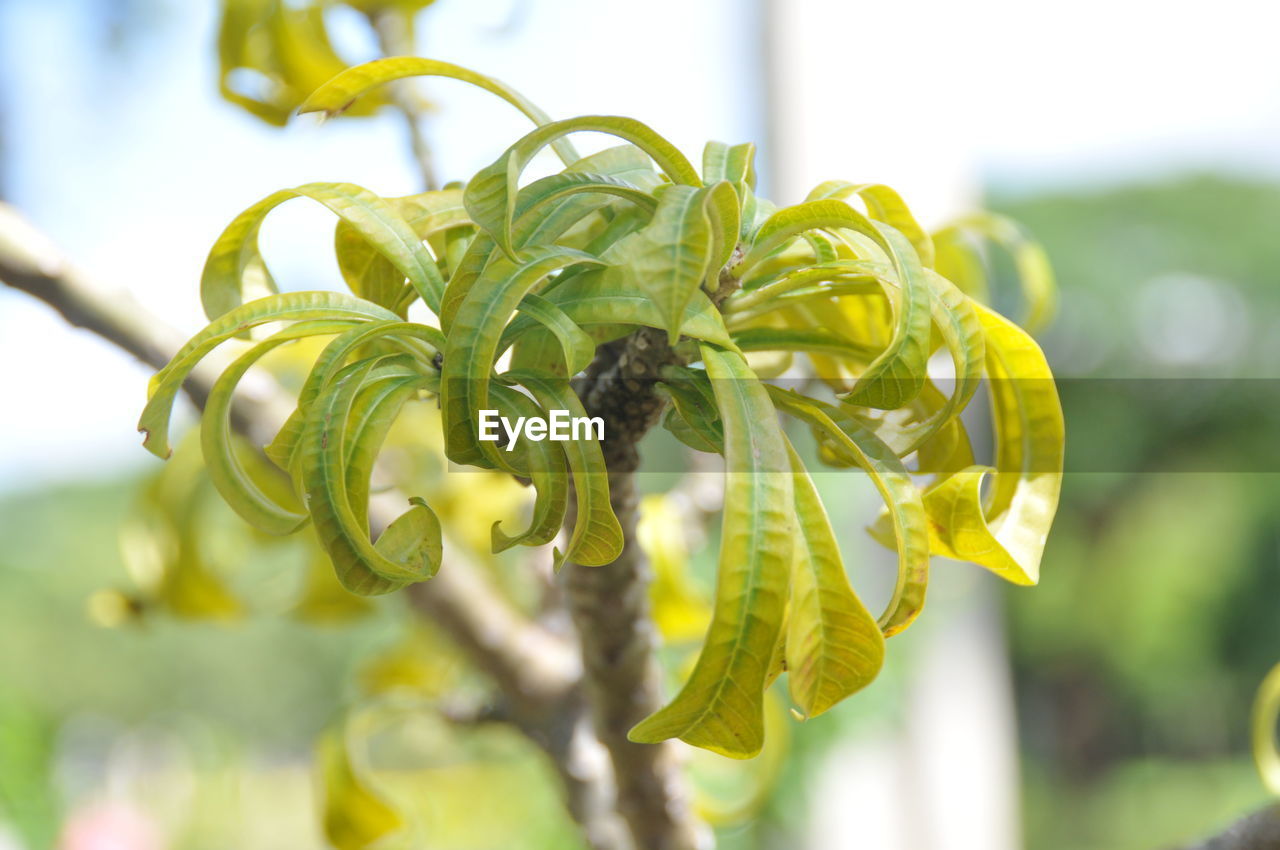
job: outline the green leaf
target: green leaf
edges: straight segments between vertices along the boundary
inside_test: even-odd
[[[929,568],[929,546],[928,527],[920,495],[900,459],[881,441],[844,410],[770,385],[769,393],[779,409],[811,425],[822,441],[839,456],[865,470],[888,506],[899,557],[898,578],[892,598],[877,622],[886,637],[904,630],[913,621],[923,607]]]
[[[799,267],[753,289],[739,292],[729,297],[724,304],[725,312],[733,327],[741,327],[759,316],[812,299],[826,299],[834,296],[850,294],[871,294],[885,284],[882,275],[883,265],[860,260],[833,260],[815,265]]]
[[[596,271],[589,271],[544,293],[545,298],[559,307],[574,323],[584,327],[595,325],[630,325],[665,329],[666,325],[655,304],[643,294],[628,290],[617,277]],[[732,350],[734,346],[720,314],[703,292],[695,292],[686,307],[680,334]],[[513,340],[534,324],[531,320],[516,319],[511,335]]]
[[[595,356],[596,342],[556,304],[534,293],[527,293],[520,303],[519,312],[540,324],[553,334],[560,344],[567,370],[566,377],[574,375],[586,368]],[[513,341],[507,332],[519,327],[514,322],[506,327],[498,346],[498,352],[504,351]]]
[[[557,553],[553,564],[557,568],[566,561],[586,566],[602,566],[613,562],[621,553],[624,542],[623,532],[610,504],[608,474],[600,444],[596,439],[573,439],[556,444],[562,447],[572,473],[577,503],[576,523],[564,553]],[[557,409],[568,411],[571,418],[585,418],[587,414],[566,379],[525,371],[507,373],[504,378],[520,383],[532,392],[540,405],[547,410]]]
[[[348,109],[358,97],[370,90],[395,80],[419,76],[434,76],[450,78],[471,84],[491,93],[511,104],[537,125],[547,124],[550,120],[545,113],[513,89],[500,81],[448,62],[415,57],[395,57],[375,60],[350,68],[335,76],[311,94],[299,108],[299,114],[322,112],[331,117]],[[565,140],[558,140],[551,145],[565,164],[570,164],[579,158],[572,146]]]
[[[930,335],[929,287],[919,260],[909,242],[897,231],[884,223],[870,221],[840,200],[815,200],[781,210],[769,218],[761,227],[747,256],[735,271],[739,277],[774,251],[804,232],[817,229],[835,231],[848,230],[862,235],[880,248],[893,264],[899,287],[886,293],[895,303],[895,332],[890,344],[862,375],[845,400],[850,404],[885,409],[899,408],[917,395],[925,379]]]
[[[480,443],[476,434],[478,410],[488,407],[488,389],[503,328],[524,297],[548,275],[563,268],[580,263],[599,264],[600,260],[581,252],[560,248],[546,248],[532,254],[532,258],[517,266],[504,259],[493,262],[468,291],[457,312],[448,334],[441,377],[441,406],[443,412],[447,455],[456,463],[502,468],[506,462],[492,443]]]
[[[884,415],[879,421],[863,416],[869,426],[901,457],[916,450],[966,407],[980,383],[985,360],[985,334],[972,301],[947,280],[931,270],[925,269],[924,275],[929,287],[929,302],[932,321],[952,361],[954,380],[952,391],[943,404],[935,405],[923,392],[901,409]],[[862,262],[858,266],[873,272],[883,281],[891,281],[892,270],[883,264]],[[794,291],[788,297],[802,294]]]
[[[657,209],[648,225],[615,244],[603,257],[611,264],[611,272],[621,276],[623,288],[633,288],[645,294],[657,306],[672,345],[678,340],[685,309],[690,299],[711,273],[715,244],[705,190],[673,184],[662,192]]]
[[[377,247],[366,240],[354,227],[344,220],[339,220],[335,230],[335,251],[340,271],[352,293],[404,315],[406,277]],[[420,240],[426,240],[441,232],[470,226],[471,222],[462,203],[462,190],[447,189],[396,198],[388,198],[387,202],[410,227]]]
[[[641,122],[628,118],[612,116],[584,116],[542,125],[511,146],[497,161],[478,172],[468,185],[465,192],[465,202],[473,220],[490,235],[506,254],[513,257],[514,247],[511,237],[518,182],[521,174],[537,152],[547,145],[571,133],[585,131],[594,131],[618,136],[644,150],[675,183],[698,187],[702,183],[691,164],[673,145]]]
[[[730,261],[739,242],[741,225],[741,210],[739,197],[728,182],[720,181],[704,188],[706,209],[710,221],[713,241],[705,286],[708,292],[714,293],[718,289],[720,272]]]
[[[756,184],[756,174],[754,166],[755,146],[750,143],[733,145],[712,141],[704,145],[703,158],[703,182],[708,186],[721,181],[726,181],[731,184],[741,203],[747,199],[749,190],[754,189]]]
[[[224,371],[213,385],[205,406],[200,428],[203,454],[210,479],[228,505],[253,526],[270,534],[285,535],[297,530],[308,520],[307,514],[289,506],[282,505],[262,490],[240,464],[233,443],[230,420],[230,411],[235,389],[246,372],[266,354],[285,343],[310,336],[343,332],[350,327],[350,322],[320,322],[299,322],[255,345]]]
[[[515,545],[537,546],[552,542],[562,527],[566,516],[570,478],[566,454],[558,445],[549,441],[532,441],[522,435],[517,442],[512,463],[526,477],[530,479],[537,492],[531,521],[527,529],[514,535],[508,535],[500,529],[500,521],[493,524],[491,535],[493,552],[501,552]],[[543,411],[529,397],[496,381],[490,388],[492,402],[501,415],[513,419],[520,417],[543,416]]]
[[[787,622],[785,655],[791,697],[807,717],[815,717],[870,683],[877,676],[884,659],[884,639],[879,627],[850,586],[836,538],[816,487],[794,449],[788,444],[789,455],[794,473],[794,505],[800,534],[791,572],[790,605]]]
[[[329,292],[295,292],[266,297],[241,306],[215,320],[183,346],[163,369],[151,378],[148,390],[148,402],[139,421],[138,429],[145,434],[144,447],[161,458],[169,455],[168,427],[175,398],[187,376],[200,360],[220,344],[259,325],[276,321],[333,320],[367,321],[372,320],[397,320],[397,315],[379,306],[345,294]]]
[[[432,257],[417,235],[389,202],[362,187],[344,183],[312,183],[274,193],[244,211],[223,231],[208,255],[201,279],[201,298],[207,318],[214,320],[250,299],[276,292],[276,287],[259,252],[258,233],[267,214],[286,200],[303,196],[321,203],[354,229],[409,281],[433,309],[438,308],[445,284]]]
[[[431,366],[435,354],[443,351],[445,343],[443,335],[436,329],[417,323],[384,320],[364,323],[339,335],[327,345],[316,360],[299,393],[295,408],[270,444],[264,449],[267,456],[282,469],[293,471],[305,424],[310,408],[352,354],[364,346],[384,342],[392,344],[409,354],[416,354],[424,366]]]
[[[360,438],[360,433],[348,434],[354,400],[367,381],[395,381],[409,384],[422,380],[422,374],[393,360],[375,373],[381,358],[374,357],[349,365],[341,371],[313,406],[308,416],[301,448],[301,463],[309,508],[319,541],[328,554],[344,587],[355,594],[374,595],[393,591],[409,583],[431,578],[439,567],[442,549],[441,530],[436,516],[421,499],[410,499],[411,507],[384,530],[376,544],[370,540],[367,526],[359,519],[365,509],[363,500],[358,515],[349,492],[347,463],[350,452],[362,446],[348,441]],[[380,414],[394,417],[394,411],[384,407]]]
[[[823,328],[790,328],[756,327],[733,332],[734,341],[742,352],[759,351],[784,351],[815,352],[869,362],[876,356],[877,352],[874,348],[854,342],[839,334]]]
[[[541,211],[547,206],[568,197],[584,193],[602,194],[626,200],[652,213],[658,207],[658,202],[652,195],[622,179],[605,174],[585,173],[574,171],[566,171],[539,179],[520,190],[517,196],[513,218],[518,221]],[[516,244],[521,245],[528,239],[516,238]]]
[[[705,370],[669,366],[662,370],[662,380],[657,390],[673,403],[664,416],[663,425],[685,444],[699,451],[722,454],[724,450],[724,433],[713,388]]]
[[[786,445],[772,402],[762,385],[740,355],[701,345],[702,356],[713,385],[724,427],[726,464],[725,501],[714,615],[702,652],[688,681],[672,702],[634,727],[628,737],[640,743],[653,743],[673,737],[727,756],[744,759],[758,754],[763,744],[763,691],[773,652],[782,628],[795,531],[792,479]]]

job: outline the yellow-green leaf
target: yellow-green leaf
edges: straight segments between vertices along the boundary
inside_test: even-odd
[[[929,287],[918,257],[908,240],[890,225],[869,220],[840,200],[815,200],[781,210],[765,221],[756,234],[751,249],[736,271],[740,277],[773,252],[804,232],[819,229],[834,231],[847,230],[860,234],[880,248],[892,263],[899,286],[885,293],[895,302],[895,332],[890,344],[860,377],[845,401],[851,404],[886,409],[901,407],[919,392],[925,378],[930,335]]]
[[[609,496],[608,473],[599,441],[589,436],[558,443],[566,455],[573,479],[577,503],[577,512],[575,526],[563,554],[557,553],[554,564],[557,568],[566,561],[586,566],[602,566],[613,562],[621,553],[624,541],[622,529],[612,509]],[[507,373],[504,377],[527,387],[545,410],[558,409],[568,411],[570,419],[586,419],[586,413],[578,397],[569,386],[567,379],[525,371]]]
[[[347,110],[357,98],[372,89],[395,80],[419,76],[447,77],[474,85],[497,96],[515,107],[537,125],[547,124],[550,120],[545,113],[509,86],[495,79],[448,62],[415,57],[393,57],[370,61],[350,68],[335,76],[311,94],[299,108],[299,115],[318,111],[332,116]],[[558,140],[551,144],[566,165],[575,162],[579,157],[567,140]]]
[[[634,727],[629,734],[631,740],[649,744],[673,737],[727,756],[746,759],[759,753],[764,741],[763,694],[773,652],[782,626],[795,533],[791,474],[786,445],[775,411],[764,388],[740,355],[701,345],[702,356],[714,388],[725,430],[726,494],[713,620],[697,662],[687,682],[672,702]]]
[[[794,501],[797,524],[800,532],[791,574],[790,608],[788,613],[785,655],[791,696],[805,716],[815,717],[873,681],[883,664],[884,639],[879,627],[850,586],[836,538],[817,490],[798,456],[788,443],[789,454],[794,472]]]
[[[352,592],[371,595],[389,592],[412,582],[431,578],[439,567],[442,544],[440,527],[435,515],[421,499],[411,499],[411,507],[384,530],[376,544],[370,541],[368,527],[361,522],[365,505],[356,513],[349,494],[347,467],[348,453],[348,422],[356,395],[370,377],[377,380],[419,381],[422,377],[412,368],[388,369],[382,374],[370,375],[382,358],[370,358],[345,367],[322,394],[308,416],[301,449],[301,463],[311,516],[319,541],[330,556],[342,585]]]
[[[674,182],[690,186],[701,186],[701,181],[693,167],[678,149],[643,123],[629,118],[613,116],[584,116],[543,125],[528,134],[507,149],[499,159],[476,174],[466,187],[465,202],[472,219],[491,236],[505,253],[512,256],[514,249],[511,237],[519,177],[536,153],[552,142],[574,132],[593,131],[618,136],[645,151]]]
[[[381,840],[403,829],[405,822],[384,798],[370,787],[364,774],[367,770],[360,759],[353,758],[344,728],[336,728],[325,733],[320,740],[317,751],[323,800],[323,829],[328,842],[337,850],[368,850]]]
[[[929,544],[928,527],[920,495],[903,464],[893,451],[843,409],[801,396],[796,393],[770,386],[768,391],[779,409],[800,419],[813,427],[820,440],[847,463],[852,462],[867,472],[888,507],[899,556],[898,577],[892,598],[878,619],[879,626],[887,637],[904,630],[918,615],[923,607],[929,572]]]
[[[291,198],[306,197],[321,203],[353,228],[409,281],[432,309],[438,309],[445,283],[431,255],[415,232],[388,201],[361,187],[344,183],[312,183],[276,192],[243,211],[221,234],[208,255],[201,280],[201,298],[207,318],[214,320],[250,300],[276,292],[276,288],[258,249],[258,233],[267,213]]]
[[[144,447],[161,458],[169,455],[168,427],[175,398],[187,376],[200,360],[220,344],[257,326],[274,321],[335,320],[367,321],[374,320],[397,320],[396,315],[382,307],[352,296],[330,292],[295,292],[271,296],[247,303],[216,319],[188,341],[150,381],[148,391],[148,403],[139,419],[138,429],[145,434]]]
[[[644,293],[657,306],[671,343],[677,342],[687,303],[712,271],[715,240],[708,211],[706,190],[687,186],[672,185],[662,192],[657,209],[648,225],[616,243],[603,257],[612,267],[609,273],[621,275],[624,287]]]
[[[1036,584],[1043,550],[1057,506],[1062,478],[1065,437],[1063,415],[1052,376],[1038,346],[1022,330],[993,311],[979,305],[976,309],[986,334],[987,369],[995,434],[996,468],[972,466],[943,477],[924,493],[924,504],[929,520],[933,552],[957,560],[974,562],[1016,584]],[[981,481],[988,473],[994,477],[986,505],[981,498]]]

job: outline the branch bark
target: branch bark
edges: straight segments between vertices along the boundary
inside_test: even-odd
[[[1249,815],[1233,824],[1223,833],[1187,847],[1183,850],[1280,850],[1280,805],[1269,807]]]
[[[653,745],[631,743],[626,736],[631,727],[662,705],[661,674],[654,657],[658,642],[647,595],[651,576],[647,559],[637,543],[638,498],[635,477],[639,464],[638,442],[656,422],[664,403],[655,390],[660,368],[678,360],[662,331],[643,329],[624,339],[603,347],[577,389],[588,415],[602,417],[606,426],[602,447],[608,472],[611,505],[625,535],[622,553],[613,563],[596,568],[570,564],[562,571],[569,608],[581,645],[586,690],[596,733],[611,755],[618,792],[618,807],[639,848],[658,850],[690,850],[707,844],[707,838],[690,812],[687,792],[672,743]]]

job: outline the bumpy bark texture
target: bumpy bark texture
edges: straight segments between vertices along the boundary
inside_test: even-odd
[[[1273,806],[1250,815],[1232,825],[1221,834],[1186,848],[1184,850],[1280,850],[1280,806]]]
[[[707,843],[689,812],[688,797],[673,746],[635,744],[626,738],[631,727],[662,705],[661,674],[653,657],[658,641],[648,603],[649,565],[637,542],[638,497],[634,475],[639,465],[638,442],[657,421],[664,404],[655,387],[661,367],[679,361],[660,330],[644,329],[602,348],[577,389],[588,414],[604,418],[605,436],[602,446],[609,475],[611,505],[622,527],[625,541],[621,556],[609,565],[592,568],[570,563],[563,572],[568,605],[581,642],[585,685],[595,732],[609,753],[614,767],[619,811],[628,824],[637,848],[644,850],[691,850]]]

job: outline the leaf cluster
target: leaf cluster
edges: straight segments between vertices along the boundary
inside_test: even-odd
[[[204,270],[201,295],[210,322],[154,377],[140,425],[148,449],[165,457],[170,410],[184,378],[211,350],[239,338],[243,350],[214,386],[201,424],[204,455],[213,485],[242,517],[269,533],[288,534],[310,524],[348,591],[379,595],[432,577],[441,566],[441,527],[434,511],[419,497],[374,540],[368,522],[371,473],[388,430],[407,401],[431,396],[441,407],[443,450],[452,463],[504,472],[531,483],[537,497],[527,526],[491,529],[493,550],[550,544],[573,516],[556,564],[605,565],[618,558],[625,540],[609,501],[608,470],[600,443],[519,440],[511,453],[477,437],[478,411],[494,408],[511,420],[559,409],[585,415],[572,379],[588,367],[600,346],[651,328],[665,334],[677,362],[661,374],[662,390],[672,401],[662,424],[691,448],[724,456],[726,489],[711,623],[689,678],[674,700],[631,730],[633,741],[654,742],[674,737],[729,757],[753,757],[764,744],[764,690],[785,669],[792,699],[805,716],[818,715],[873,681],[883,663],[884,639],[908,627],[923,607],[931,554],[975,562],[1018,584],[1033,584],[1058,497],[1064,438],[1061,408],[1045,358],[1025,330],[981,303],[981,236],[1009,247],[1020,265],[1033,323],[1051,310],[1051,278],[1029,242],[1002,219],[975,217],[941,232],[935,241],[888,186],[833,181],[820,185],[800,204],[779,208],[756,194],[752,145],[707,144],[698,168],[655,130],[632,118],[598,115],[554,121],[501,82],[444,62],[397,57],[347,69],[312,93],[301,110],[336,114],[385,82],[418,75],[449,77],[481,87],[514,105],[537,125],[463,186],[390,199],[351,184],[315,183],[274,193],[237,216],[215,243]],[[866,472],[883,498],[886,510],[871,532],[898,551],[896,590],[879,616],[870,614],[849,583],[832,523],[779,414],[813,431],[824,464]],[[296,408],[265,453],[294,483],[286,499],[259,486],[230,445],[229,407],[238,381],[268,352],[308,337],[327,340],[301,389]],[[300,197],[322,204],[337,216],[334,249],[349,292],[278,292],[257,245],[261,221],[281,202]],[[988,380],[996,466],[978,465],[961,415],[984,379]],[[569,141],[578,132],[606,133],[621,144],[581,157]],[[560,158],[560,171],[527,183],[521,175],[544,150]]]

